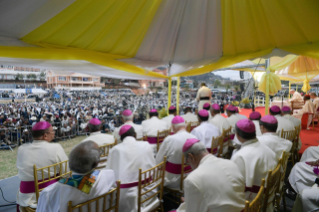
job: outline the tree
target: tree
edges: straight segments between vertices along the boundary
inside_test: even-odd
[[[221,86],[221,81],[217,79],[214,81],[214,87],[216,88],[220,86]]]
[[[225,85],[226,89],[227,94],[228,92],[228,91],[231,87],[229,83],[228,83]]]
[[[31,78],[31,74],[29,74],[26,76],[29,81]]]
[[[24,76],[20,73],[17,74],[15,79],[18,80],[23,80]]]
[[[35,74],[30,74],[30,78],[33,80],[36,80],[37,79],[37,75]]]
[[[238,92],[239,88],[238,86],[234,86],[235,91]]]
[[[44,81],[46,78],[46,72],[41,72],[38,76],[39,80],[40,80]]]

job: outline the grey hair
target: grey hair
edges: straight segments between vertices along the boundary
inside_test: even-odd
[[[133,120],[133,115],[127,116],[123,116],[122,114],[122,119],[123,117],[124,122]]]
[[[195,156],[199,156],[205,154],[203,153],[207,153],[207,150],[205,146],[202,142],[198,142],[194,144],[193,144],[189,149],[184,152],[184,156],[187,157],[188,153],[190,153]]]
[[[99,148],[96,148],[97,144],[95,142],[91,141],[87,141],[78,144],[73,148],[69,156],[69,163],[70,169],[74,172],[81,174],[85,174],[89,172],[94,169],[97,163],[99,162],[100,158],[100,152]]]
[[[89,123],[88,124],[88,125],[90,132],[97,132],[101,130],[100,128],[100,124],[98,125],[93,125]]]

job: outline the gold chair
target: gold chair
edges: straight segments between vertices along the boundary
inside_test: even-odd
[[[159,150],[160,146],[164,140],[169,134],[170,136],[171,129],[167,129],[169,130],[159,131],[158,130],[157,137],[157,151]]]
[[[251,203],[247,200],[246,201],[245,208],[244,212],[260,212],[262,210],[262,206],[264,194],[265,188],[265,179],[262,179],[261,186],[257,195]]]
[[[268,207],[272,204],[273,204],[275,200],[275,196],[278,191],[279,183],[280,185],[281,167],[281,159],[280,159],[277,166],[273,171],[271,170],[269,170],[268,174],[266,187],[265,192],[263,207],[263,212],[266,212],[267,208]]]
[[[298,127],[295,127],[296,134],[294,135],[296,136],[295,139],[294,147],[291,148],[294,150],[293,153],[292,158],[293,156],[293,165],[298,162],[300,161],[299,153],[297,152],[299,152],[298,148],[298,144],[300,137],[301,126],[296,126]]]
[[[282,130],[281,133],[281,137],[292,142],[291,155],[291,159],[289,159],[290,162],[291,160],[294,166],[295,162],[296,154],[298,154],[297,147],[298,149],[298,142],[299,138],[298,127],[296,127],[295,130],[287,131]],[[298,132],[298,136],[297,138],[297,134]]]
[[[93,212],[91,209],[91,204],[95,204],[95,212],[99,212],[100,207],[101,203],[103,204],[102,209],[103,212],[118,212],[119,205],[120,189],[120,181],[117,181],[117,187],[113,189],[107,193],[95,198],[80,204],[73,206],[71,201],[68,202],[68,212],[78,211],[82,211],[83,207],[86,206],[87,206],[88,212]],[[110,196],[109,200],[109,204],[107,207],[107,197]],[[114,196],[117,198],[114,201]],[[101,199],[103,199],[103,202],[100,202]],[[115,193],[117,194],[114,195],[114,193]]]
[[[141,168],[139,170],[138,195],[138,212],[142,212],[141,211],[142,204],[154,197],[157,197],[159,194],[159,206],[152,210],[152,212],[158,211],[158,210],[163,212],[164,211],[162,203],[163,194],[164,182],[166,163],[166,157],[164,157],[164,161],[160,163],[154,167],[143,172]],[[151,195],[149,193],[154,190],[158,188],[159,187],[158,191]],[[148,195],[148,197],[142,198],[146,195]],[[150,189],[146,187],[151,187]]]
[[[281,160],[281,170],[280,183],[278,188],[278,192],[276,192],[275,200],[274,205],[274,207],[278,209],[278,211],[279,211],[281,200],[282,199],[283,199],[284,210],[286,211],[286,203],[285,198],[282,198],[284,196],[285,192],[285,185],[284,187],[285,176],[287,168],[288,160],[290,153],[288,152],[283,151],[282,157]]]
[[[211,154],[216,155],[218,157],[222,157],[224,142],[223,144],[224,139],[223,135],[220,136],[215,138],[214,136],[212,139],[211,150]]]
[[[37,169],[35,164],[33,167],[34,180],[36,197],[36,201],[38,201],[40,193],[45,187],[44,188],[40,188],[40,186],[49,182],[53,180],[58,180],[62,177],[66,176],[70,176],[72,175],[72,171],[67,171],[68,169],[68,160],[53,164],[52,165],[40,168]],[[34,209],[30,207],[24,207],[25,210],[29,212],[35,212],[36,209]],[[46,170],[47,169],[48,176],[47,180],[44,176],[44,170]],[[38,178],[38,174],[39,170],[41,172],[42,180],[39,180]],[[63,171],[64,168],[64,173]],[[53,168],[53,172],[52,170]]]
[[[179,189],[174,189],[167,187],[164,186],[164,191],[168,193],[164,196],[165,199],[169,199],[168,200],[178,204],[181,204],[181,198],[184,193],[184,189],[183,184],[184,186],[184,181],[187,176],[192,170],[189,165],[186,164],[184,154],[182,154],[181,172],[180,181],[180,185]],[[171,195],[172,197],[168,196]]]
[[[106,144],[99,147],[102,153],[100,157],[100,159],[99,163],[102,163],[107,162],[107,158],[112,147],[113,148],[116,144],[117,143],[113,143],[109,144]],[[102,168],[106,167],[106,165],[98,165],[97,169],[98,167],[99,169]]]
[[[199,125],[199,122],[197,121],[193,122],[188,122],[187,124],[186,131],[190,133],[193,129]]]
[[[223,136],[221,143],[222,141],[222,148],[220,148],[221,157],[225,158],[226,159],[230,159],[231,155],[231,151],[230,144],[232,139],[231,138],[231,131],[232,127],[230,126],[231,127],[226,130],[223,130],[222,134],[222,138]],[[228,149],[227,153],[223,154],[223,149],[227,147]]]

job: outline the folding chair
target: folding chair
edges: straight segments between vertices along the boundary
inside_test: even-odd
[[[212,142],[210,152],[208,148],[208,152],[209,152],[217,157],[222,157],[224,143],[224,139],[223,135],[220,136],[215,138],[215,137],[212,138]]]
[[[99,147],[101,151],[102,155],[101,153],[99,164],[97,168],[100,169],[106,167],[106,163],[108,158],[109,153],[112,147],[113,148],[116,144],[117,143],[112,143],[110,144],[106,144]]]
[[[223,130],[222,134],[223,140],[222,139],[223,144],[221,149],[220,152],[222,157],[226,159],[230,159],[232,151],[230,147],[231,147],[230,144],[232,139],[231,136],[231,131],[232,127],[228,128],[227,130]],[[228,149],[227,153],[223,154],[223,149],[225,148],[228,147]]]
[[[298,146],[299,134],[298,127],[296,127],[295,130],[287,131],[282,130],[281,133],[281,137],[292,142],[291,154],[291,158],[287,161],[292,161],[293,165],[295,164],[295,159],[296,155],[294,154],[298,154],[297,148]],[[298,132],[298,137],[296,136],[297,134]]]
[[[164,157],[164,161],[160,163],[154,167],[143,172],[141,168],[139,170],[138,192],[138,212],[142,212],[142,204],[154,197],[157,197],[159,194],[159,201],[158,205],[154,208],[148,210],[147,212],[154,212],[159,210],[160,211],[164,212],[162,201],[163,195],[164,181],[165,173],[166,161],[166,157]],[[158,189],[154,194],[150,195],[149,193],[155,190]],[[143,197],[148,194],[148,197]],[[146,187],[151,187],[150,189]]]
[[[94,212],[99,212],[100,210],[101,204],[102,206],[102,211],[105,212],[118,212],[119,205],[120,191],[120,181],[117,181],[117,187],[113,189],[107,193],[95,198],[80,204],[73,206],[71,201],[68,202],[68,212],[78,211],[82,211],[86,205],[88,212]],[[109,200],[107,205],[107,199],[109,197],[108,201]],[[114,195],[115,197],[117,199],[114,199]],[[95,207],[94,211],[93,210],[94,206]]]
[[[244,212],[260,212],[262,209],[263,200],[265,188],[265,179],[262,179],[261,186],[257,195],[251,203],[247,200],[246,201],[245,208]]]

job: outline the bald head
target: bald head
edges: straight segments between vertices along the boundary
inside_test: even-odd
[[[97,166],[100,159],[100,151],[99,147],[95,142],[91,141],[88,141],[77,144],[72,150],[69,157],[69,163],[70,169],[74,172],[81,174],[85,174],[90,172],[91,171]]]

